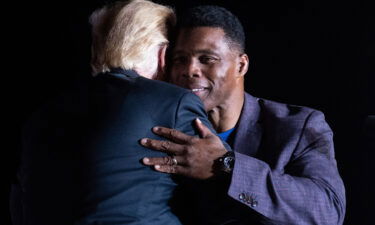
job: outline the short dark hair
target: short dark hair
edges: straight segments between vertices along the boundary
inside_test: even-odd
[[[237,17],[225,8],[219,6],[209,5],[201,5],[203,6],[198,6],[188,9],[181,14],[178,18],[177,23],[177,32],[183,28],[208,27],[214,27],[223,29],[231,47],[237,47],[239,51],[244,52],[245,48],[245,35],[243,27],[241,23]]]

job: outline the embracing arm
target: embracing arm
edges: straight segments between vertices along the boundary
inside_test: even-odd
[[[345,192],[343,183],[338,172],[334,155],[332,132],[325,121],[322,113],[314,111],[307,118],[298,142],[290,154],[283,151],[283,158],[279,158],[277,162],[284,165],[274,170],[265,162],[241,153],[235,152],[235,162],[228,193],[232,198],[254,210],[264,217],[268,224],[294,224],[299,225],[310,224],[329,225],[342,224],[345,212]],[[173,165],[169,157],[159,158],[144,158],[144,164],[156,167],[159,172],[173,173],[200,179],[206,179],[215,175],[213,171],[214,161],[224,154],[226,150],[218,137],[212,133],[200,123],[196,123],[197,127],[200,132],[200,137],[189,136],[173,129],[159,127],[155,133],[168,139],[168,141],[148,140],[141,143],[146,147],[176,155],[182,164],[177,166]]]
[[[309,224],[329,225],[342,224],[345,212],[345,192],[343,183],[338,172],[334,155],[334,150],[331,130],[325,122],[323,114],[315,111],[308,117],[300,139],[289,161],[283,171],[279,170],[272,170],[269,165],[265,162],[243,154],[236,152],[235,156],[236,160],[228,193],[232,198],[247,205],[268,219],[278,224],[294,224],[298,225]]]
[[[181,100],[176,113],[176,121],[175,129],[160,127],[154,127],[153,132],[167,139],[166,141],[162,141],[145,138],[141,139],[141,144],[146,147],[168,153],[173,156],[150,158],[147,157],[142,160],[145,165],[154,166],[155,169],[160,172],[178,174],[199,179],[206,179],[214,176],[214,162],[220,157],[225,154],[230,147],[221,141],[212,127],[204,110],[203,105],[198,97],[190,93]],[[173,159],[177,160],[175,166]]]

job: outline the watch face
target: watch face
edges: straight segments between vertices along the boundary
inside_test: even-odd
[[[234,157],[232,156],[226,156],[223,161],[224,166],[227,170],[228,169],[232,170],[234,166]]]
[[[233,151],[228,151],[228,152],[223,155],[223,156],[219,158],[217,162],[219,163],[218,165],[220,170],[227,173],[231,173],[234,167],[235,159],[235,155]]]

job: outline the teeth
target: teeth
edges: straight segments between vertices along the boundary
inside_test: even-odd
[[[203,88],[199,88],[195,89],[192,89],[193,92],[202,91],[205,89]]]

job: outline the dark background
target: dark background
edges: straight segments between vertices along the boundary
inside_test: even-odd
[[[246,78],[246,90],[255,96],[288,103],[313,107],[324,112],[327,120],[335,134],[336,157],[339,169],[345,183],[347,194],[347,206],[346,225],[370,225],[370,215],[375,209],[375,189],[373,184],[375,159],[374,155],[375,130],[364,124],[368,115],[375,115],[375,8],[370,6],[370,1],[347,1],[300,0],[286,1],[273,0],[265,1],[177,1],[159,0],[158,2],[174,5],[177,11],[189,6],[209,3],[224,6],[238,16],[244,26],[247,37],[247,51],[251,60],[250,69]],[[3,143],[9,143],[3,151],[2,164],[5,168],[5,189],[1,203],[4,209],[0,216],[5,219],[5,224],[10,224],[8,205],[9,184],[13,181],[18,161],[20,146],[20,129],[31,113],[42,104],[65,88],[75,80],[89,76],[90,38],[88,17],[93,10],[107,2],[96,0],[85,4],[75,1],[53,2],[17,2],[3,10],[10,11],[12,16],[6,18],[3,37],[8,38],[3,47],[8,51],[2,53],[6,58],[4,67],[10,70],[3,73],[2,85],[4,113],[3,123],[10,126],[5,128],[10,137]]]

